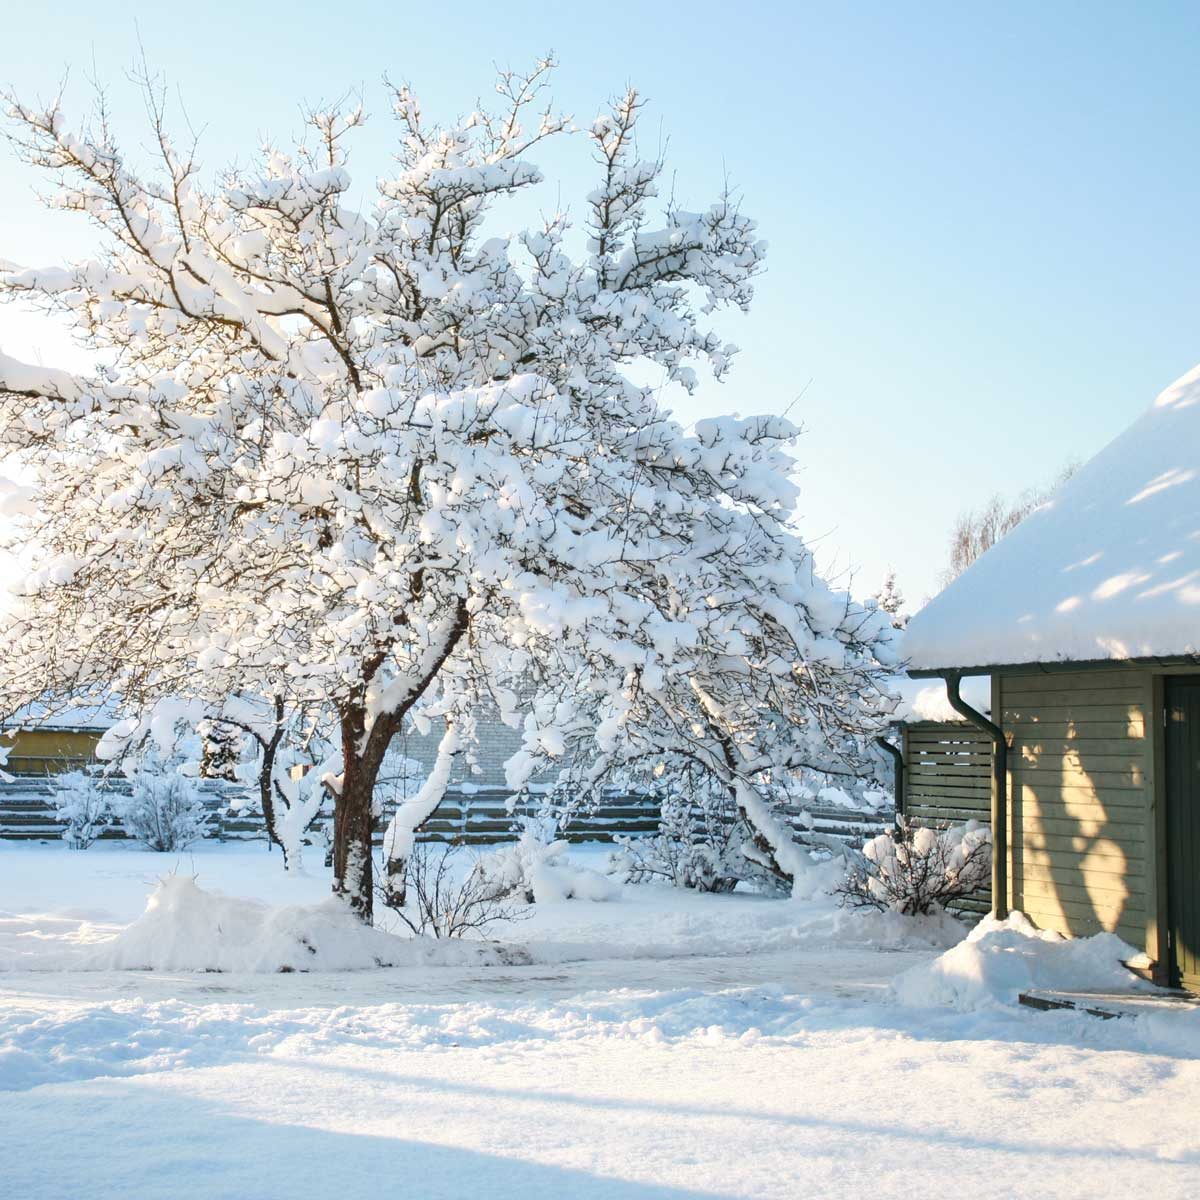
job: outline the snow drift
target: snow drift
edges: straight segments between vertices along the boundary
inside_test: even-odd
[[[275,906],[202,889],[190,875],[165,876],[148,901],[144,914],[112,939],[90,947],[82,966],[92,969],[127,969],[261,973],[352,970],[403,965],[493,963],[524,957],[520,953],[486,943],[399,937],[362,924],[341,902],[332,898],[320,904]]]
[[[1069,939],[1051,931],[1037,929],[1022,913],[1014,912],[1002,923],[989,915],[964,940],[937,958],[903,973],[892,984],[893,993],[901,1004],[909,1007],[952,1006],[961,1012],[1015,1004],[1020,993],[1032,988],[1086,991],[1137,991],[1151,988],[1121,964],[1136,956],[1139,952],[1112,933],[1102,933],[1086,938]]]

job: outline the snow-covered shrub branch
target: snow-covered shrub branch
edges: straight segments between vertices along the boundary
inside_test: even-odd
[[[806,863],[755,781],[808,763],[846,772],[887,709],[879,674],[892,660],[888,620],[821,581],[792,521],[794,426],[779,417],[720,418],[681,428],[646,375],[691,389],[702,367],[723,378],[736,351],[710,324],[720,308],[748,309],[766,245],[728,192],[694,213],[655,200],[666,164],[638,155],[639,96],[630,90],[585,131],[600,173],[577,234],[565,213],[510,238],[495,232],[494,204],[542,181],[527,153],[568,126],[543,102],[548,60],[524,76],[502,76],[498,111],[432,125],[408,88],[394,88],[395,159],[365,210],[352,208],[351,150],[364,113],[356,108],[311,112],[305,139],[207,183],[193,148],[181,154],[170,139],[160,85],[146,80],[157,166],[147,171],[122,151],[102,111],[90,132],[72,127],[58,103],[39,109],[10,98],[15,142],[25,161],[58,183],[56,202],[93,223],[103,250],[82,264],[0,272],[0,298],[31,300],[66,315],[106,364],[85,378],[0,358],[0,434],[37,472],[34,500],[17,533],[32,547],[21,603],[0,629],[6,648],[0,710],[52,693],[115,690],[136,710],[168,697],[280,696],[289,712],[328,706],[340,764],[324,776],[334,802],[334,887],[365,920],[372,914],[373,787],[391,740],[408,723],[439,715],[466,738],[473,710],[486,696],[526,730],[517,776],[584,743],[604,757],[682,752],[704,763],[733,799],[766,866],[794,878]],[[432,788],[396,829],[397,862],[436,797]]]
[[[379,898],[415,935],[442,938],[458,938],[484,934],[497,924],[507,923],[527,915],[525,902],[515,892],[500,892],[476,863],[464,870],[459,852],[454,848],[420,843],[405,856],[406,885],[401,896],[389,872],[387,883],[379,888]]]
[[[965,898],[990,886],[991,858],[990,827],[971,821],[937,828],[901,822],[895,833],[879,835],[865,844],[861,860],[851,869],[835,893],[851,906],[893,910],[910,915],[923,915],[938,911],[954,900]]]

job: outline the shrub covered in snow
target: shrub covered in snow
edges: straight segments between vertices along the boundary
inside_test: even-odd
[[[512,921],[525,915],[525,898],[514,891],[500,891],[478,862],[463,870],[457,848],[416,843],[406,860],[406,885],[403,902],[399,903],[395,890],[380,884],[377,897],[417,935],[439,938],[459,938],[486,931],[496,924]]]
[[[917,826],[901,821],[894,833],[882,834],[865,843],[861,859],[853,866],[835,893],[852,906],[893,910],[910,915],[925,915],[945,907],[947,903],[970,895],[990,885],[991,855],[991,835],[989,827],[973,821],[941,828]]]
[[[619,886],[612,880],[594,870],[577,866],[569,861],[567,841],[549,839],[549,826],[537,821],[527,821],[518,839],[480,857],[476,869],[496,896],[518,896],[530,903],[545,903],[569,899],[605,901],[619,897]]]
[[[778,878],[744,851],[754,837],[727,791],[697,780],[698,787],[686,794],[672,788],[661,795],[659,830],[651,837],[622,836],[616,839],[620,848],[611,858],[614,873],[634,884],[662,879],[678,887],[721,893],[732,892],[739,882],[747,881],[767,890],[778,890]]]
[[[64,823],[63,839],[73,848],[86,850],[112,823],[112,798],[104,779],[85,771],[73,771],[61,774],[54,778],[52,803],[58,820]]]
[[[173,851],[182,849],[206,836],[206,814],[197,781],[177,773],[151,755],[130,774],[131,789],[128,796],[114,796],[113,810],[129,835],[155,851]]]

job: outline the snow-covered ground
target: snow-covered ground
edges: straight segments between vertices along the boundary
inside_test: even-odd
[[[136,946],[155,914],[138,920],[158,876],[177,868],[201,887],[276,905],[319,905],[328,886],[324,871],[290,880],[260,847],[205,847],[178,857],[100,845],[86,852],[0,844],[0,1195],[47,1198],[395,1196],[645,1198],[969,1195],[975,1197],[1189,1195],[1200,1178],[1200,1071],[1194,1027],[1184,1015],[1111,1021],[990,1004],[967,1011],[930,1005],[948,972],[996,974],[984,961],[993,942],[1010,979],[1018,934],[1002,930],[932,971],[925,969],[956,936],[951,928],[841,913],[826,905],[626,887],[616,901],[540,904],[531,919],[497,931],[504,953],[420,947],[399,968],[279,974],[112,970],[114,945]],[[272,907],[262,917],[275,930],[288,911]]]

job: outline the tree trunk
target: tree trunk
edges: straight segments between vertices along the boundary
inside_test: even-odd
[[[373,816],[373,795],[382,755],[364,754],[361,721],[354,712],[348,712],[342,718],[343,770],[340,790],[335,798],[333,855],[334,893],[347,901],[352,911],[365,923],[372,924],[374,899],[372,850]]]
[[[260,801],[269,844],[278,845],[284,853],[285,868],[289,869],[287,852],[278,834],[274,798],[274,778],[275,762],[284,733],[284,705],[282,697],[276,696],[274,700],[275,726],[269,739],[261,740],[263,755],[259,778]]]
[[[274,764],[276,745],[273,741],[265,747],[258,780],[260,797],[260,803],[269,845],[279,845],[282,849],[282,843],[277,835],[273,788],[274,776]]]
[[[409,693],[388,713],[378,715],[367,732],[366,688],[386,658],[382,652],[365,664],[362,687],[340,712],[343,759],[341,786],[335,797],[333,859],[334,893],[347,900],[352,910],[366,923],[372,923],[374,895],[372,849],[374,787],[388,746],[409,712],[425,692],[467,630],[468,616],[466,599],[459,599],[447,620],[441,638],[431,642]]]
[[[437,760],[427,779],[414,797],[401,800],[384,835],[384,850],[386,855],[384,887],[385,904],[392,908],[402,908],[406,901],[407,868],[417,833],[436,812],[445,796],[455,758],[462,747],[455,727],[447,723],[447,729],[439,745]]]

